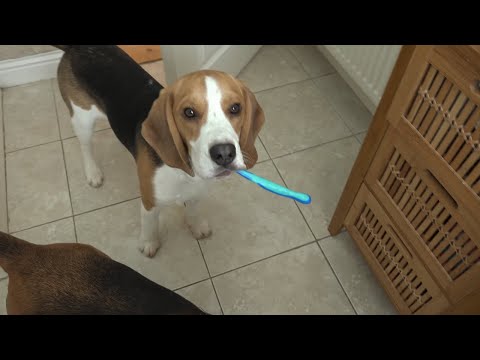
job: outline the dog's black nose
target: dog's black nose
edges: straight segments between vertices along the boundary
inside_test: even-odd
[[[210,155],[213,161],[219,165],[226,166],[233,162],[235,158],[236,154],[236,147],[232,144],[217,144],[210,148]]]

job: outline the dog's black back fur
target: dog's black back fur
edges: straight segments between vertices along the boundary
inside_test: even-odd
[[[142,122],[146,119],[154,101],[158,98],[160,92],[163,88],[159,83],[128,55],[116,45],[55,45],[65,51],[65,55],[70,61],[73,74],[84,90],[101,105],[107,116],[113,131],[125,147],[135,156],[135,142],[144,139],[139,135]]]

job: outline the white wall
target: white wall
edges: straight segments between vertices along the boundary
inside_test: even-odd
[[[165,69],[166,79],[167,83],[171,83],[181,76],[194,71],[202,69],[213,69],[227,72],[235,76],[243,69],[259,49],[262,45],[161,45]]]
[[[221,45],[204,45],[203,44],[204,48],[205,59],[208,59],[212,57],[216,51],[217,51],[223,46]]]

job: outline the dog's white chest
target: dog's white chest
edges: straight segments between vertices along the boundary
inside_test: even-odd
[[[186,201],[197,198],[200,195],[208,191],[207,181],[196,177],[192,178],[181,170],[163,165],[161,168],[157,169],[153,178],[155,199],[158,205],[163,204],[168,204],[173,203],[182,204]]]

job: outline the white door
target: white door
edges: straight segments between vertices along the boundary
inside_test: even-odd
[[[179,77],[185,74],[202,69],[212,69],[226,72],[236,76],[258,51],[261,45],[161,45],[162,50],[166,81],[170,84]]]

